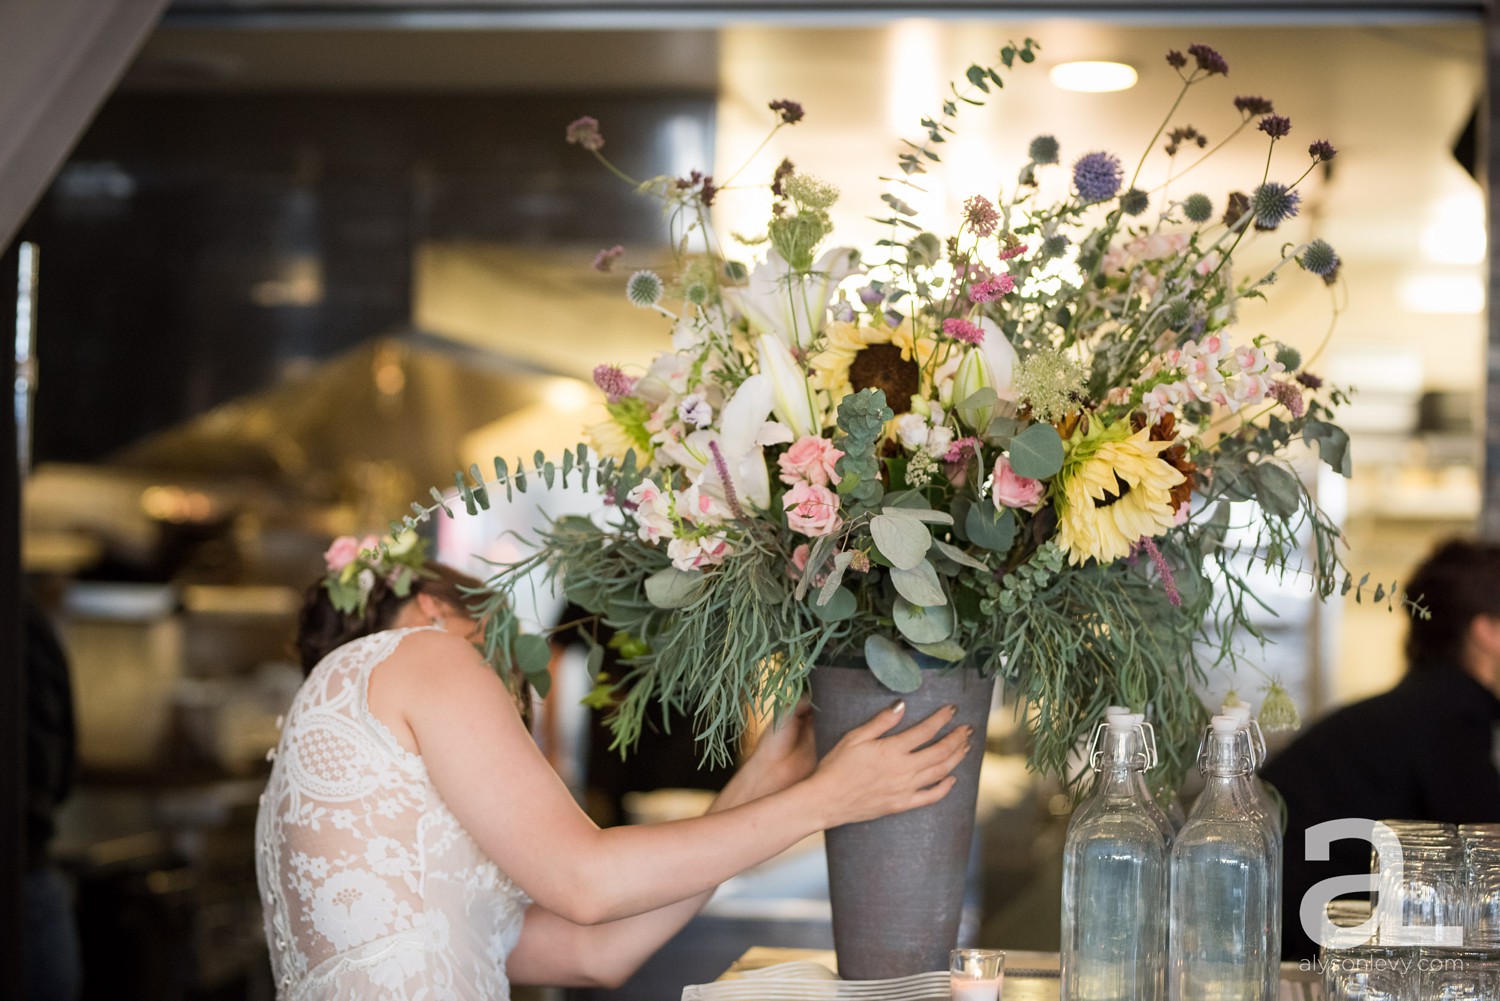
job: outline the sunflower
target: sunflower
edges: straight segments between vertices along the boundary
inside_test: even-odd
[[[884,390],[887,403],[897,415],[909,412],[911,397],[921,395],[921,365],[928,360],[932,349],[929,341],[913,337],[909,321],[894,329],[886,326],[857,326],[853,323],[835,322],[827,326],[820,349],[808,357],[811,387],[829,392],[832,413],[845,396],[871,387]]]
[[[1134,431],[1125,420],[1107,427],[1096,424],[1095,429],[1070,439],[1065,464],[1054,483],[1053,494],[1059,520],[1057,540],[1075,566],[1093,557],[1103,563],[1126,557],[1139,540],[1164,534],[1174,525],[1172,490],[1186,477],[1160,457],[1172,445],[1171,441],[1151,441],[1149,429]]]

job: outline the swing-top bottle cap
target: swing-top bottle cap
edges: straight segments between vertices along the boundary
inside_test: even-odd
[[[1211,729],[1214,734],[1228,735],[1237,733],[1240,728],[1240,721],[1231,716],[1223,715],[1213,716],[1210,722]]]
[[[1249,707],[1245,706],[1226,706],[1221,708],[1219,715],[1229,717],[1234,719],[1241,723],[1249,723],[1251,716],[1251,712]]]
[[[1140,726],[1144,721],[1144,715],[1123,712],[1107,716],[1107,724],[1111,729],[1120,730],[1132,730]]]
[[[1114,716],[1127,715],[1132,712],[1128,707],[1116,705],[1112,705],[1105,708],[1103,714],[1106,719]]]

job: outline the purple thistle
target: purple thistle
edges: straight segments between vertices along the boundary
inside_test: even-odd
[[[1073,170],[1074,187],[1085,204],[1107,200],[1117,194],[1123,181],[1123,168],[1118,157],[1104,152],[1091,152],[1080,158],[1075,164]]]
[[[1212,48],[1201,43],[1189,46],[1188,54],[1194,57],[1197,63],[1197,68],[1210,75],[1228,75],[1228,66],[1222,55]]]
[[[983,341],[984,335],[982,329],[965,319],[955,317],[944,320],[942,327],[943,333],[954,339],[972,345],[978,345]]]
[[[1274,140],[1285,137],[1291,130],[1291,121],[1286,116],[1271,114],[1262,118],[1256,127]]]
[[[1253,215],[1256,228],[1262,230],[1274,230],[1282,223],[1298,214],[1300,199],[1299,193],[1278,182],[1265,182],[1255,189],[1250,198],[1250,211]]]
[[[597,387],[606,394],[608,403],[617,403],[633,390],[636,380],[626,375],[618,366],[608,365],[598,365],[593,372],[593,378]]]
[[[1308,146],[1308,154],[1316,161],[1329,161],[1337,155],[1337,150],[1326,140],[1319,139]]]
[[[1246,95],[1236,97],[1233,102],[1236,109],[1247,117],[1272,114],[1274,110],[1273,103],[1269,98]]]
[[[1175,607],[1181,607],[1181,598],[1175,583],[1175,578],[1169,563],[1151,538],[1143,537],[1138,545],[1147,553],[1160,576],[1163,588],[1171,605]]]
[[[745,514],[739,504],[727,464],[717,441],[710,441],[709,448],[714,460],[716,470],[720,478],[725,494],[726,502],[737,519],[745,519]]]

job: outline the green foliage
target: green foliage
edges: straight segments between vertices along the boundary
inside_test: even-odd
[[[840,477],[838,489],[843,498],[844,510],[849,518],[870,512],[878,506],[885,492],[880,480],[881,467],[875,453],[886,423],[894,417],[893,411],[887,406],[884,393],[878,389],[868,389],[845,397],[838,406],[837,425],[842,434],[835,442],[844,453],[834,466]]]

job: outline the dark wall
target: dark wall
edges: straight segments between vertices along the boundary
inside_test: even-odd
[[[478,239],[525,245],[656,243],[661,239],[658,206],[635,194],[562,136],[567,122],[589,113],[606,122],[609,154],[638,178],[669,171],[669,122],[686,116],[710,137],[714,104],[711,95],[564,96],[249,94],[126,94],[114,97],[95,120],[31,220],[28,232],[42,246],[36,460],[95,461],[133,440],[272,382],[287,366],[322,358],[408,325],[412,308],[411,250],[422,239]]]

